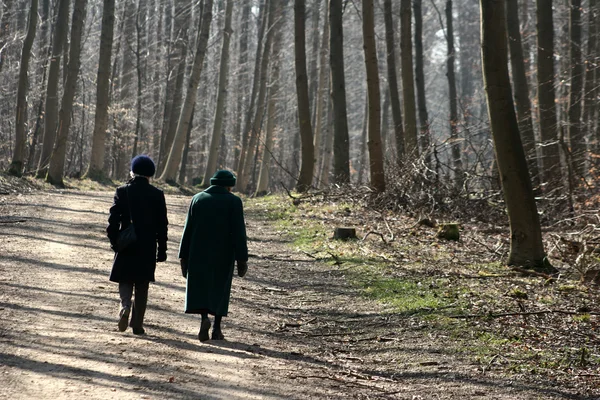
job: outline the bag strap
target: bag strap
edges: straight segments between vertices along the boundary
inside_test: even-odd
[[[126,185],[127,201],[128,205],[129,217],[130,223],[133,224],[133,222],[131,210],[131,206],[130,199],[129,190],[130,184]]]

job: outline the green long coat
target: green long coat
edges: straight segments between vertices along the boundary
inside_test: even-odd
[[[242,202],[240,198],[229,192],[225,187],[213,185],[192,198],[185,224],[179,252],[179,258],[188,260],[185,313],[199,313],[206,312],[213,315],[227,316],[235,260],[247,261],[248,257],[247,242]]]

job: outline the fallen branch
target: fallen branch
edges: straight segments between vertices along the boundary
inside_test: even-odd
[[[477,318],[497,318],[513,316],[526,316],[533,315],[554,314],[577,315],[600,315],[600,312],[584,312],[561,310],[539,310],[541,311],[519,312],[496,313],[478,314],[468,314],[449,316],[449,318],[454,318],[458,319],[462,318],[466,319]]]
[[[367,238],[368,236],[372,234],[377,235],[381,238],[384,243],[387,244],[387,242],[383,234],[379,232],[374,231],[370,231],[362,238],[364,239],[360,240],[364,242]]]

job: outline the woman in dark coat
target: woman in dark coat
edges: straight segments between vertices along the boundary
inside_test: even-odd
[[[112,249],[116,252],[110,277],[111,281],[119,283],[119,292],[121,300],[121,306],[119,314],[118,329],[123,332],[127,329],[128,322],[134,334],[144,334],[143,322],[147,301],[149,282],[155,281],[155,275],[156,263],[166,261],[167,239],[167,213],[164,193],[150,184],[148,179],[155,174],[155,166],[153,162],[148,156],[141,155],[134,158],[131,163],[131,174],[132,178],[127,185],[119,187],[116,191],[108,222],[107,233]],[[118,238],[120,232],[124,230],[130,225],[133,221],[136,237],[136,241],[124,249],[119,249]],[[132,297],[135,288],[135,297],[132,305]]]
[[[212,177],[210,187],[194,196],[191,202],[185,224],[179,252],[183,276],[187,278],[185,313],[201,314],[202,320],[198,336],[200,341],[208,341],[211,324],[207,314],[216,316],[211,339],[216,340],[224,339],[220,325],[222,316],[227,316],[235,261],[237,264],[239,277],[245,275],[247,268],[248,252],[242,201],[230,191],[235,184],[236,178],[230,171],[220,170]]]

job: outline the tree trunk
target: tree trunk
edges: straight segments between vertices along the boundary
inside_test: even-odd
[[[417,94],[418,112],[420,128],[420,140],[422,152],[425,152],[425,163],[428,168],[431,168],[431,152],[429,149],[431,142],[430,126],[429,122],[426,101],[425,86],[424,71],[422,27],[423,29],[422,8],[422,0],[414,0],[413,6],[414,8],[415,30],[415,81]]]
[[[320,11],[322,0],[314,0],[312,7],[311,25],[310,32],[312,32],[312,40],[310,58],[310,62],[307,69],[308,77],[308,86],[309,100],[311,103],[311,125],[313,128],[316,124],[315,120],[316,116],[316,95],[318,88],[317,86],[319,77],[317,68],[319,56],[319,28],[321,12]],[[315,152],[315,160],[317,157],[319,152]]]
[[[513,103],[508,69],[506,23],[504,11],[504,1],[496,0],[481,0],[482,58],[488,110],[499,171],[502,177],[502,187],[506,203],[510,226],[511,236],[510,254],[506,263],[531,268],[548,269],[542,241],[540,223],[534,198],[526,160],[522,145]]]
[[[323,157],[321,171],[319,180],[322,187],[327,187],[329,183],[332,160],[334,141],[334,134],[331,129],[334,125],[333,118],[334,113],[333,110],[333,104],[331,96],[327,96],[327,111],[326,115],[327,121],[324,131],[323,136],[324,147],[323,152]]]
[[[568,117],[568,134],[571,150],[571,162],[575,175],[576,181],[585,178],[585,161],[586,145],[581,124],[581,104],[582,100],[583,78],[584,74],[582,60],[581,19],[581,0],[570,0],[569,36],[570,38],[569,55],[570,59],[570,77],[571,84],[569,88]]]
[[[274,18],[275,24],[271,29],[275,30],[273,41],[271,61],[271,70],[269,82],[269,87],[267,111],[267,117],[266,136],[264,141],[263,152],[261,163],[260,170],[255,196],[263,196],[267,194],[269,185],[270,175],[270,167],[273,149],[274,133],[277,116],[277,105],[279,101],[279,85],[281,66],[281,58],[282,34],[281,28],[282,24],[282,8],[280,2],[276,1],[273,5]]]
[[[249,132],[247,145],[243,152],[245,156],[241,170],[238,174],[237,181],[238,190],[245,193],[251,180],[255,153],[262,124],[265,106],[267,74],[267,70],[273,35],[273,31],[271,28],[273,25],[273,1],[270,0],[266,10],[267,24],[266,22],[267,31],[259,68],[260,74],[258,82],[258,95],[256,99],[256,107],[252,124]]]
[[[46,95],[44,137],[40,159],[36,176],[39,178],[45,178],[47,173],[48,165],[55,141],[57,126],[58,90],[60,67],[60,63],[64,38],[68,27],[69,5],[69,0],[58,0],[58,11],[54,28],[54,33],[52,54],[50,62]]]
[[[341,184],[348,184],[350,179],[349,160],[349,137],[347,115],[343,47],[343,9],[342,0],[330,0],[329,8],[330,28],[330,62],[332,86],[332,95],[334,118],[334,143],[333,147],[334,159],[334,168],[333,175],[334,183]]]
[[[190,15],[187,11],[192,3],[190,0],[180,0],[176,2],[177,7],[175,10],[175,28],[178,32],[176,39],[176,49],[173,56],[176,62],[176,69],[175,81],[171,95],[168,113],[165,117],[166,121],[162,135],[163,135],[158,175],[162,174],[166,165],[166,158],[170,154],[177,131],[182,108],[184,80],[185,76],[187,51],[189,44],[188,26],[191,20]],[[178,166],[174,166],[176,171]]]
[[[25,129],[27,121],[27,110],[28,68],[31,55],[31,51],[36,33],[38,15],[37,11],[38,7],[38,0],[32,0],[29,12],[29,20],[27,34],[23,43],[17,92],[17,97],[16,118],[15,125],[16,129],[15,136],[15,144],[12,161],[8,171],[11,175],[21,176],[23,171],[26,140],[26,136]]]
[[[241,24],[239,36],[238,74],[237,79],[237,106],[235,122],[233,133],[233,139],[235,147],[233,167],[237,170],[242,148],[241,132],[243,116],[243,111],[248,101],[247,97],[248,75],[248,41],[249,31],[250,9],[250,0],[244,0],[241,18]]]
[[[159,179],[169,182],[175,182],[176,176],[181,158],[187,130],[189,126],[192,112],[196,101],[197,91],[207,46],[212,15],[213,0],[205,0],[204,3],[201,27],[199,29],[196,52],[191,75],[186,94],[185,100],[182,107],[176,133],[170,153],[165,166],[165,170]]]
[[[402,113],[399,95],[395,61],[396,57],[394,39],[393,19],[392,0],[384,0],[384,13],[385,33],[387,56],[387,74],[389,86],[395,140],[397,161],[399,162],[403,159],[405,151],[405,141],[402,117]]]
[[[379,74],[375,36],[373,0],[363,0],[363,33],[368,99],[368,141],[369,157],[370,183],[376,192],[385,192],[385,183],[383,154],[381,140],[381,112],[379,78]],[[412,108],[414,127],[414,137],[415,151],[419,151],[416,145],[416,119],[414,105],[414,88],[412,84],[412,55],[410,58],[410,71],[412,92]],[[410,3],[408,3],[408,10],[410,17]],[[404,103],[408,103],[406,97]]]
[[[86,175],[88,178],[99,180],[107,175],[103,170],[106,141],[106,133],[108,125],[108,108],[110,100],[109,95],[111,62],[115,15],[115,0],[104,0],[99,55],[97,78],[96,105],[94,128],[92,139],[91,160]]]
[[[598,90],[597,83],[600,78],[600,68],[598,64],[600,62],[598,44],[598,28],[600,25],[600,12],[598,0],[590,0],[588,8],[588,38],[586,54],[585,69],[584,106],[583,112],[582,123],[584,125],[585,133],[589,140],[593,142],[597,139],[594,134],[594,115],[596,111],[598,102],[597,97]],[[596,141],[596,146],[590,150],[596,151],[600,148],[599,143]]]
[[[510,57],[514,87],[514,97],[519,125],[519,129],[522,141],[533,183],[536,188],[540,184],[535,141],[531,108],[531,103],[529,97],[529,88],[524,60],[520,28],[518,9],[518,0],[506,0],[506,10]]]
[[[320,51],[319,60],[319,76],[316,94],[315,121],[314,138],[313,142],[315,150],[315,169],[320,163],[322,167],[323,156],[321,155],[324,151],[321,146],[323,133],[323,121],[325,112],[326,100],[328,104],[328,90],[329,84],[328,80],[329,74],[328,62],[329,44],[329,12],[327,6],[325,10],[326,15],[323,22],[323,26]],[[318,184],[321,185],[321,180],[318,178]]]
[[[306,62],[305,35],[305,0],[295,0],[294,9],[295,64],[296,76],[296,89],[298,108],[299,129],[301,138],[301,166],[300,173],[296,187],[297,192],[304,192],[309,190],[312,185],[312,181],[314,168],[314,154],[313,135],[311,123],[311,118]]]
[[[411,0],[400,0],[401,36],[400,42],[401,54],[403,99],[404,117],[404,130],[407,154],[411,157],[417,157],[419,153],[417,134],[416,110],[414,84],[413,68],[412,47]]]
[[[147,52],[146,47],[146,36],[145,32],[146,24],[146,2],[142,0],[143,1],[138,1],[135,24],[136,36],[136,46],[135,55],[136,61],[137,83],[136,108],[136,123],[134,137],[134,142],[132,152],[132,158],[138,154],[140,145],[138,143],[143,142],[141,147],[145,147],[143,144],[144,139],[142,121],[143,91],[145,76],[145,69],[144,63],[146,58],[142,55]]]
[[[255,61],[253,79],[249,105],[244,120],[244,125],[242,133],[241,150],[239,158],[236,166],[238,190],[240,190],[240,179],[243,175],[243,171],[246,164],[246,158],[249,150],[248,141],[251,134],[251,127],[253,114],[256,102],[257,92],[260,92],[259,88],[261,73],[261,67],[262,63],[261,54],[266,28],[268,24],[268,11],[271,0],[264,0],[259,3],[259,19],[260,23],[258,28],[257,45],[255,56]]]
[[[544,181],[548,183],[548,190],[559,188],[561,181],[561,174],[557,128],[557,119],[555,99],[554,72],[554,34],[552,0],[536,0],[537,14],[537,64],[539,121],[542,144],[542,159]]]
[[[445,9],[447,24],[447,76],[449,87],[450,128],[450,136],[452,152],[452,157],[454,170],[455,186],[460,189],[462,187],[464,180],[462,165],[461,146],[458,136],[458,121],[457,98],[455,71],[455,57],[453,27],[453,21],[452,0],[447,0]]]
[[[64,89],[61,109],[59,113],[59,125],[54,150],[51,157],[46,181],[54,185],[63,186],[63,180],[65,160],[67,144],[71,122],[74,96],[77,86],[77,80],[79,72],[80,64],[81,45],[86,14],[87,0],[75,0],[73,11],[69,57],[66,83]]]

